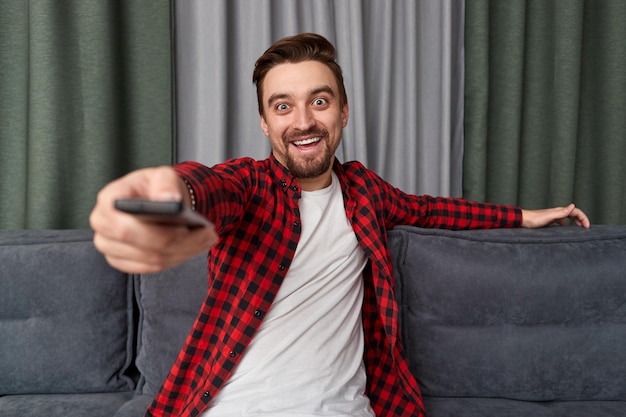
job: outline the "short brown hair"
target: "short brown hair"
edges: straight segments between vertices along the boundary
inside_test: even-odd
[[[253,74],[253,82],[256,86],[259,112],[263,116],[263,92],[262,85],[265,77],[272,68],[280,64],[287,63],[297,63],[305,61],[317,61],[326,65],[333,73],[336,79],[338,85],[340,96],[340,106],[343,107],[347,102],[347,96],[343,80],[342,70],[335,60],[336,49],[327,39],[320,35],[313,33],[303,33],[297,35],[284,38],[276,42],[261,55],[256,62]]]

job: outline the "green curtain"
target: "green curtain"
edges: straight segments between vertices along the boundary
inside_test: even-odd
[[[109,181],[139,167],[171,163],[173,159],[172,37],[170,0],[6,0],[0,6],[0,229],[88,228],[88,217],[99,189]]]
[[[519,205],[526,208],[537,208],[567,204],[572,201],[588,213],[595,224],[626,224],[626,34],[626,1],[620,0],[527,0],[466,0],[466,38],[464,196],[469,199]]]

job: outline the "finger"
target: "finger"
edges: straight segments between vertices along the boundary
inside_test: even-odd
[[[108,263],[112,267],[120,271],[131,274],[147,274],[159,272],[163,270],[163,268],[161,268],[157,265],[147,264],[143,262],[139,261],[131,260],[123,258],[117,258],[113,256],[105,256]]]
[[[579,226],[586,228],[590,228],[590,221],[588,217],[583,211],[578,208],[575,208],[570,214],[570,218]]]
[[[108,236],[112,235],[114,229],[118,227],[118,223],[128,222],[128,217],[119,211],[114,209],[114,202],[116,198],[126,198],[141,197],[141,194],[136,190],[136,186],[133,186],[132,181],[124,180],[131,175],[112,182],[98,192],[95,205],[91,212],[89,220],[91,228],[96,232],[104,233]],[[141,183],[142,179],[135,173],[134,178]]]
[[[189,239],[178,242],[173,240],[170,245],[157,248],[141,248],[135,245],[108,239],[101,235],[94,235],[94,244],[98,250],[104,254],[108,262],[115,268],[132,273],[148,273],[165,270],[181,263],[192,257],[208,250],[217,241],[217,236],[214,231],[206,230],[195,230],[189,234]]]
[[[102,232],[95,235],[94,240],[98,245],[98,249],[105,253],[122,257],[126,253],[128,257],[137,258],[144,254],[153,253],[160,254],[165,257],[171,254],[188,254],[203,250],[211,246],[217,241],[218,237],[213,227],[191,228],[184,226],[158,224],[137,219],[131,215],[125,215],[130,218],[125,219],[129,226],[124,226],[124,222],[118,223],[119,227],[114,229],[109,229],[109,234]]]
[[[114,200],[118,198],[141,198],[159,200],[182,200],[184,185],[172,167],[166,166],[141,169],[130,173],[110,183],[101,190],[98,194],[96,204],[96,208],[112,209]]]
[[[572,209],[571,205],[569,206],[559,207],[555,207],[538,211],[546,216],[546,221],[544,225],[548,225],[552,224],[562,226],[566,226]]]
[[[562,213],[561,218],[565,219],[570,218],[571,218],[572,214],[575,209],[575,205],[572,203],[571,203],[567,206],[562,208]]]
[[[168,166],[164,166],[162,167],[154,168],[148,188],[148,198],[153,200],[162,201],[182,201],[183,197],[182,181],[180,178],[172,168]]]
[[[554,223],[559,225],[560,226],[566,226],[567,224],[567,220],[563,218],[561,218],[556,220],[555,219]]]
[[[113,228],[94,234],[94,243],[99,251],[109,256],[121,259],[136,260],[142,260],[146,263],[168,267],[173,263],[177,263],[206,250],[217,242],[218,236],[213,227],[189,228],[183,226],[165,225],[142,221],[131,215],[124,214],[122,221],[118,222],[118,228]]]
[[[149,249],[140,248],[135,245],[113,240],[109,240],[101,235],[94,235],[94,244],[99,251],[104,254],[107,259],[115,260],[115,263],[111,262],[114,266],[118,267],[122,262],[127,263],[133,263],[148,266],[152,269],[166,269],[173,261],[170,254],[164,251],[157,251]]]

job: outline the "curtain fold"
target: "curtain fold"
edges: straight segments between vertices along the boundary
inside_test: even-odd
[[[98,190],[107,182],[133,169],[145,166],[171,163],[173,159],[172,54],[171,4],[169,0],[129,0],[123,1],[77,0],[4,1],[0,15],[0,228],[9,229],[31,228],[88,228],[88,218]]]
[[[211,166],[232,157],[247,156],[266,158],[270,151],[269,142],[260,129],[255,91],[251,78],[254,62],[271,43],[285,36],[311,31],[324,35],[337,46],[338,60],[343,69],[350,107],[350,117],[338,155],[341,160],[360,160],[390,182],[410,193],[461,196],[463,124],[463,2],[456,0],[399,0],[389,1],[367,0],[190,0],[176,2],[177,160],[197,160]]]
[[[470,199],[520,205],[526,208],[537,208],[575,203],[589,214],[593,223],[626,223],[626,116],[626,25],[626,3],[619,0],[587,1],[549,1],[513,0],[505,2],[482,0],[467,0],[466,5],[465,146],[463,195]]]

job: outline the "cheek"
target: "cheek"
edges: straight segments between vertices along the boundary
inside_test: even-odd
[[[267,129],[269,129],[269,135],[268,135],[272,141],[273,142],[282,142],[286,129],[285,127],[276,125],[273,125]]]
[[[333,120],[328,120],[326,125],[329,130],[335,132],[336,135],[340,135],[345,125],[344,121],[341,119],[331,119]]]
[[[270,142],[271,147],[276,150],[286,149],[285,139],[284,138],[286,133],[284,129],[277,129],[275,125],[268,129],[270,130],[268,135]]]
[[[284,131],[288,125],[288,122],[284,116],[279,118],[275,117],[267,121],[266,122],[265,126],[269,133],[273,135],[281,135]]]

